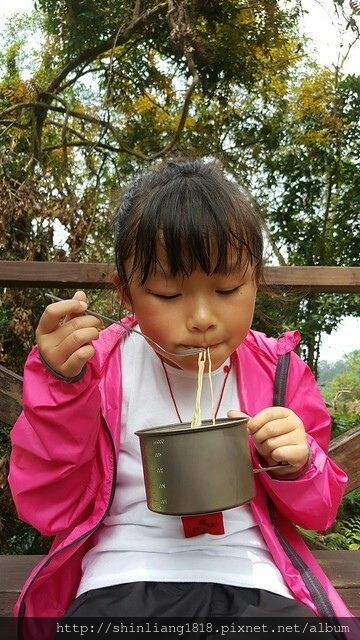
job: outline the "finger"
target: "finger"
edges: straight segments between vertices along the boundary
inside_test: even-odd
[[[72,333],[76,334],[75,340],[79,339],[78,347],[85,342],[97,339],[99,332],[103,326],[102,321],[92,316],[84,315],[76,316],[71,320],[63,324],[57,325],[56,329],[51,332],[44,333],[38,328],[36,332],[37,345],[44,359],[50,364],[52,362],[61,363],[70,355],[68,347],[72,344],[68,340]],[[83,335],[77,332],[90,331]],[[65,346],[65,356],[62,354]]]
[[[230,418],[235,418],[244,417],[248,418],[248,422],[246,424],[248,434],[252,435],[256,433],[263,425],[253,421],[255,420],[252,418],[247,414],[238,410],[229,410],[227,413],[227,417]],[[261,442],[261,439],[259,439],[259,442]]]
[[[68,315],[78,315],[83,314],[87,307],[87,304],[83,301],[73,299],[71,300],[66,300],[59,302],[52,303],[46,307],[40,319],[37,331],[37,333],[42,334],[50,333],[56,329],[63,318],[64,318]]]
[[[43,351],[41,348],[41,340],[39,346],[40,350],[45,360],[51,360],[52,363],[57,363],[61,366],[78,350],[87,345],[91,342],[98,339],[99,335],[99,329],[95,326],[83,326],[75,330],[69,330],[68,327],[76,320],[72,320],[58,330],[58,341],[51,343],[53,344]],[[65,332],[69,332],[66,336]]]
[[[285,407],[275,406],[273,407],[268,407],[260,411],[254,416],[254,420],[261,425],[265,423],[273,420],[286,418],[290,415],[295,415],[291,409]]]
[[[254,440],[255,444],[260,451],[261,449],[261,454],[265,456],[273,455],[275,451],[280,449],[284,450],[288,447],[295,447],[301,445],[301,442],[299,442],[299,438],[294,435],[290,434],[286,434],[272,438],[269,438],[264,441],[259,443]]]
[[[61,374],[63,370],[66,377],[73,377],[80,373],[86,363],[94,356],[95,352],[94,347],[90,344],[85,344],[85,345],[76,350],[66,361],[63,365],[58,368],[58,370]]]
[[[291,445],[281,446],[275,449],[271,453],[271,457],[274,461],[279,463],[286,462],[290,465],[296,469],[300,468],[306,464],[308,460],[309,456],[309,449],[306,442],[301,444],[297,444]]]
[[[253,435],[263,428],[265,425],[269,425],[279,421],[284,422],[290,415],[295,423],[298,419],[296,415],[289,409],[282,407],[269,407],[262,410],[252,418],[249,422],[248,427],[251,434]]]
[[[294,420],[284,419],[279,419],[270,421],[259,427],[253,419],[248,426],[254,441],[258,444],[261,444],[266,441],[270,441],[277,438],[297,431],[298,426]]]
[[[248,414],[245,413],[237,410],[229,410],[227,413],[227,417],[230,418],[234,418],[245,417],[249,418]]]
[[[84,291],[78,290],[80,291],[76,291],[72,299],[73,300],[79,301],[82,305],[85,304],[86,306],[82,312],[83,314],[86,309],[88,305],[88,302],[87,297]],[[75,314],[67,314],[63,322],[65,323],[72,319],[74,317],[78,316],[79,314],[77,313]]]
[[[64,340],[73,333],[77,334],[76,333],[85,329],[89,329],[93,328],[98,331],[103,328],[103,324],[102,320],[94,316],[85,314],[86,315],[75,315],[71,318],[68,319],[62,324],[58,328],[56,332],[57,337],[57,341],[60,342]]]
[[[94,348],[92,343],[99,337],[99,332],[96,328],[92,327],[78,332],[75,336],[73,332],[66,339],[59,344],[53,344],[41,350],[41,342],[39,348],[43,358],[48,365],[56,372],[67,377],[73,377],[80,373],[84,365],[94,354]]]
[[[88,302],[87,297],[85,292],[81,290],[79,290],[75,292],[73,298],[74,299],[85,302],[87,304]]]

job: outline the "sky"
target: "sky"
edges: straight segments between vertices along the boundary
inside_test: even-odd
[[[302,0],[303,9],[307,12],[304,16],[302,24],[303,33],[312,39],[314,56],[321,64],[330,66],[338,62],[338,55],[342,56],[347,52],[349,43],[353,37],[350,28],[345,31],[345,39],[341,41],[338,28],[336,26],[337,20],[332,10],[333,4],[330,0]],[[341,359],[343,355],[356,349],[360,349],[360,318],[347,317],[340,324],[336,330],[329,335],[323,334],[322,338],[321,359],[330,362],[335,362]],[[0,24],[5,17],[17,12],[30,12],[34,4],[33,0],[1,0],[0,13]],[[360,74],[360,41],[352,48],[343,69],[348,73]],[[344,0],[345,9],[349,8],[349,0]],[[357,21],[360,28],[360,15]]]
[[[333,363],[342,359],[344,355],[350,353],[355,350],[360,350],[360,317],[346,317],[338,326],[338,328],[329,335],[323,334],[320,355],[320,359]]]
[[[334,5],[332,0],[302,0],[302,5],[304,13],[302,24],[304,34],[313,40],[313,53],[316,60],[320,63],[329,66],[336,63],[344,57],[348,49],[348,45],[355,40],[355,36],[351,29],[342,30],[334,10]],[[360,70],[360,43],[358,40],[352,48],[344,67],[345,73],[353,73],[358,75]],[[343,8],[348,16],[352,13],[349,7],[349,0],[344,0]],[[360,30],[360,16],[356,16],[357,25]]]
[[[11,15],[18,12],[30,12],[32,9],[34,4],[33,0],[11,0],[11,2],[8,0],[2,0],[0,8],[0,18]]]

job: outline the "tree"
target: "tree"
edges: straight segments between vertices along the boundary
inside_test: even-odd
[[[298,9],[298,3],[285,12],[276,3],[260,2],[253,7],[231,0],[207,3],[182,0],[142,4],[138,1],[74,2],[39,0],[36,7],[41,10],[23,29],[19,19],[12,26],[2,56],[5,72],[0,81],[0,124],[5,148],[1,169],[2,242],[0,258],[24,260],[112,260],[111,209],[119,187],[147,164],[172,153],[213,151],[214,111],[206,108],[214,102],[219,109],[238,88],[253,86],[265,68],[283,74],[294,56],[293,25]],[[8,364],[21,366],[33,334],[40,305],[36,306],[37,294],[24,295],[6,291],[2,298],[4,358]],[[41,48],[30,61],[27,79],[23,75],[23,48],[29,28],[41,33]],[[62,231],[63,243],[58,246],[56,228]],[[22,347],[19,337],[28,336]]]
[[[233,0],[224,0],[212,3],[190,2],[183,0],[148,3],[144,10],[140,1],[104,2],[86,1],[81,3],[52,0],[38,0],[38,7],[44,11],[44,26],[47,36],[47,45],[42,57],[42,62],[31,84],[32,95],[25,101],[20,100],[3,110],[2,118],[11,132],[24,125],[24,113],[28,115],[27,124],[29,148],[35,160],[45,161],[44,155],[56,149],[62,151],[64,158],[72,146],[97,152],[128,153],[143,161],[164,155],[174,149],[186,124],[186,120],[198,89],[210,98],[216,92],[225,98],[235,77],[238,84],[250,86],[262,70],[264,61],[275,47],[285,47],[291,31],[290,21],[298,10],[298,2],[292,10],[281,11],[277,2],[269,3],[264,0],[251,7]],[[139,119],[144,134],[149,114],[154,122],[158,115],[163,122],[158,138],[152,137],[149,145],[139,134]],[[84,80],[89,87],[89,76],[91,84],[99,86],[98,95],[92,94],[93,104],[81,107],[75,97],[84,97]],[[51,115],[58,124],[58,136],[51,127],[52,145],[47,138],[47,125]],[[86,136],[88,129],[95,135]]]
[[[301,4],[298,0],[285,4],[265,1],[250,5],[234,0],[219,0],[211,3],[183,0],[143,3],[137,0],[94,1],[39,0],[35,28],[41,29],[43,43],[37,58],[31,62],[29,79],[23,80],[21,57],[21,29],[18,23],[2,55],[6,71],[1,81],[0,120],[6,152],[3,157],[3,244],[1,258],[52,260],[112,260],[111,210],[119,188],[145,166],[171,154],[190,153],[221,157],[228,172],[252,190],[261,204],[272,256],[281,264],[357,264],[359,166],[356,159],[358,153],[359,79],[309,65],[296,26]],[[305,357],[316,372],[320,331],[330,331],[344,313],[356,313],[360,302],[343,296],[306,296],[288,301],[284,320],[283,300],[264,298],[261,305],[266,314],[275,317],[277,331],[298,326],[303,332]],[[66,242],[57,247],[55,229],[60,228]],[[12,313],[8,291],[3,313]],[[23,194],[29,206],[29,214],[24,214]],[[256,326],[265,328],[259,315]]]
[[[305,265],[359,265],[358,242],[360,222],[359,182],[360,178],[358,159],[360,151],[358,132],[360,116],[360,78],[353,76],[342,76],[339,70],[315,69],[301,69],[284,83],[268,81],[263,93],[245,95],[241,104],[233,111],[232,118],[238,122],[232,129],[233,140],[228,153],[229,166],[234,174],[238,166],[247,183],[262,205],[268,232],[268,243],[280,264]],[[343,314],[358,314],[360,302],[359,296],[309,295],[305,293],[300,300],[291,299],[288,308],[287,328],[300,327],[304,342],[304,356],[316,373],[321,331],[331,332]]]
[[[325,396],[335,411],[360,416],[360,350],[356,350],[344,356],[344,370],[334,376],[325,389]]]
[[[352,77],[341,78],[338,70],[332,72],[324,71],[305,77],[293,92],[293,102],[289,104],[287,135],[271,158],[271,170],[267,171],[268,185],[280,195],[268,206],[268,222],[283,248],[288,264],[319,265],[359,265],[358,242],[360,227],[359,168],[357,159],[360,151],[359,139],[356,133],[360,119],[360,78]],[[342,296],[306,295],[299,305],[296,321],[305,335],[308,361],[316,370],[318,355],[316,344],[322,331],[331,331],[344,313],[355,313],[359,311],[359,297]]]
[[[189,153],[220,157],[230,175],[252,190],[260,202],[266,226],[269,252],[281,264],[357,264],[359,170],[358,159],[359,78],[342,76],[339,69],[332,73],[309,65],[296,27],[302,2],[219,0],[149,0],[36,0],[36,11],[30,19],[14,18],[2,38],[0,57],[0,130],[3,144],[0,154],[0,259],[26,260],[113,261],[111,220],[119,189],[144,167],[170,155]],[[354,313],[360,304],[340,296],[294,297],[262,298],[255,325],[266,330],[266,315],[276,332],[300,325],[305,338],[306,358],[315,369],[320,330],[331,329],[345,312]],[[0,361],[19,373],[34,339],[34,328],[44,304],[42,292],[4,289],[0,298]],[[16,530],[14,539],[9,529],[3,529],[4,552],[34,548],[34,532]],[[36,44],[28,48],[35,32]],[[112,305],[100,299],[95,304]]]

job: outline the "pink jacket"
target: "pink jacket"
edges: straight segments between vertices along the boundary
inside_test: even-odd
[[[50,640],[55,618],[59,620],[75,596],[81,573],[81,560],[92,543],[92,536],[107,515],[114,495],[119,444],[121,401],[121,361],[119,343],[124,331],[118,324],[102,331],[95,345],[96,355],[88,362],[84,377],[72,383],[59,380],[46,370],[40,360],[36,347],[30,354],[24,371],[24,410],[12,430],[12,449],[9,482],[20,518],[28,522],[45,535],[55,536],[51,550],[32,572],[24,586],[15,608],[19,621],[19,636],[24,640]],[[304,422],[312,454],[311,463],[301,478],[290,480],[274,479],[267,473],[256,474],[257,495],[251,503],[254,515],[276,563],[295,597],[321,616],[321,603],[328,598],[334,614],[344,619],[351,615],[297,532],[294,523],[306,529],[326,530],[334,520],[346,485],[346,476],[327,455],[330,433],[329,417],[310,370],[295,353],[291,353],[286,403]],[[257,332],[251,331],[236,351],[240,403],[241,409],[251,415],[272,404],[274,374],[279,353],[291,352],[299,340],[298,332],[289,332],[277,341]],[[250,441],[254,466],[261,466],[256,451]]]

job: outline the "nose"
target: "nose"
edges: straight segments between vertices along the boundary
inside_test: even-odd
[[[194,330],[202,332],[205,332],[212,328],[216,326],[216,315],[215,311],[209,303],[209,302],[198,296],[191,306],[190,313],[188,319],[188,327],[190,330]]]

